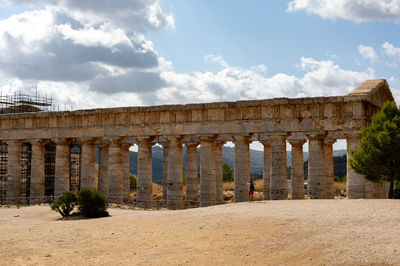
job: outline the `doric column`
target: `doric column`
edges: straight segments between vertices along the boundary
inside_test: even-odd
[[[123,199],[124,195],[123,186],[124,177],[122,161],[121,140],[110,140],[108,160],[108,167],[109,187],[108,196],[109,202],[118,203],[123,203]]]
[[[215,145],[215,159],[216,179],[216,204],[220,204],[224,203],[223,194],[223,175],[222,160],[223,162],[222,153],[222,148],[224,144],[224,142],[217,142]]]
[[[160,144],[163,146],[163,166],[162,179],[163,195],[163,199],[164,203],[167,203],[167,199],[168,181],[168,142],[164,142]]]
[[[309,140],[309,145],[308,168],[308,190],[310,199],[320,199],[324,198],[324,191],[325,169],[325,162],[324,145],[324,141],[326,134],[308,134],[307,137]]]
[[[288,197],[287,167],[286,148],[286,143],[287,135],[276,135],[270,136],[271,144],[271,200],[286,200]]]
[[[189,206],[192,205],[196,204],[198,200],[198,162],[197,149],[198,143],[185,143],[187,150],[186,148],[187,153],[186,160],[186,202]]]
[[[234,163],[234,184],[235,202],[242,202],[248,200],[248,191],[249,189],[247,184],[249,180],[250,176],[250,159],[249,136],[232,136],[235,144]]]
[[[55,166],[55,190],[54,194],[56,199],[61,196],[64,191],[70,191],[70,145],[69,147],[70,141],[63,139],[59,139],[54,141],[56,145]]]
[[[325,179],[323,185],[324,183],[324,198],[327,199],[334,199],[334,174],[333,153],[333,144],[334,144],[336,140],[325,140],[324,143],[325,164]]]
[[[81,162],[80,169],[80,187],[83,188],[85,187],[91,189],[98,189],[98,174],[96,170],[95,155],[95,141],[92,139],[82,139],[82,146],[80,162]]]
[[[263,173],[263,199],[266,200],[270,200],[271,198],[271,155],[272,157],[271,150],[271,141],[261,141],[264,147],[264,152]]]
[[[145,207],[149,207],[151,203],[152,199],[152,142],[152,138],[138,138],[138,159],[137,182],[137,201],[140,206]]]
[[[216,182],[215,159],[215,136],[199,136],[200,142],[200,207],[215,205],[216,201]]]
[[[105,194],[104,195],[108,196],[109,184],[108,170],[109,160],[109,142],[105,142],[98,145],[99,149],[99,157],[98,178],[98,190]]]
[[[122,163],[124,179],[124,185],[123,183],[124,189],[124,201],[128,202],[130,198],[130,164],[129,160],[130,150],[129,152],[130,145],[128,144],[124,145],[123,144],[121,148],[122,156]]]
[[[347,189],[346,187],[347,193],[347,198],[352,199],[365,198],[365,178],[361,175],[356,173],[350,166],[349,161],[351,157],[350,150],[360,150],[359,141],[362,135],[358,133],[353,134],[346,135],[347,143]]]
[[[8,157],[7,180],[7,204],[15,204],[20,203],[21,191],[21,167],[20,156],[21,146],[22,142],[16,141],[8,141]]]
[[[292,147],[291,154],[291,176],[292,192],[292,196],[291,194],[292,199],[304,199],[304,173],[303,150],[303,144],[307,141],[303,140],[291,140],[290,143]]]
[[[31,165],[31,174],[30,189],[30,193],[31,203],[38,204],[44,202],[45,190],[45,176],[44,153],[44,147],[45,143],[42,141],[31,141],[32,146]]]
[[[168,139],[169,143],[168,158],[168,180],[167,201],[167,205],[168,209],[184,209],[183,177],[183,166],[182,142],[183,138],[180,136],[169,136]]]

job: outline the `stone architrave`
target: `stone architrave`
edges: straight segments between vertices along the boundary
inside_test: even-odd
[[[235,202],[241,202],[248,201],[248,184],[250,177],[250,157],[249,136],[232,136],[235,144],[234,163],[234,182]]]
[[[346,191],[347,189],[347,198],[352,199],[365,198],[365,187],[366,181],[363,175],[357,174],[350,166],[349,161],[351,157],[350,150],[360,150],[359,141],[361,137],[361,133],[355,133],[346,135],[347,145],[347,186]]]
[[[99,158],[98,179],[98,190],[105,194],[104,195],[108,196],[109,186],[108,168],[109,160],[109,144],[110,143],[106,142],[99,145],[98,144],[99,150]]]
[[[55,163],[55,190],[54,194],[56,199],[60,197],[64,191],[70,191],[70,140],[64,139],[56,139],[55,142],[56,146]]]
[[[186,148],[187,153],[186,160],[186,201],[187,205],[191,206],[196,204],[198,201],[198,162],[197,149],[198,143],[185,143],[187,150]]]
[[[216,182],[215,159],[215,136],[199,136],[200,142],[200,206],[202,207],[214,205],[216,204]]]
[[[303,149],[303,144],[307,141],[303,140],[291,140],[290,143],[292,147],[291,154],[291,176],[292,192],[291,196],[292,200],[300,199],[304,199],[304,172]]]
[[[261,141],[264,147],[263,169],[263,200],[270,200],[271,198],[271,155],[272,157],[271,150],[271,141]]]
[[[326,169],[325,173],[324,188],[324,198],[327,199],[334,199],[334,174],[333,153],[333,144],[334,144],[336,140],[325,140],[324,143],[325,164],[325,169]]]
[[[152,142],[152,138],[138,138],[138,159],[137,182],[137,201],[139,206],[144,207],[150,207],[152,200],[152,146],[153,146]]]
[[[287,135],[273,135],[268,138],[271,140],[271,175],[270,173],[271,179],[271,200],[287,200],[288,198],[287,164],[286,153],[286,143]]]
[[[91,189],[98,189],[98,170],[96,169],[95,154],[95,139],[82,139],[81,157],[80,159],[81,163],[80,168],[80,187],[83,188],[85,187]]]
[[[309,141],[308,171],[308,192],[310,199],[323,199],[325,194],[324,191],[324,181],[326,180],[325,175],[326,175],[325,162],[326,162],[324,150],[324,141],[326,134],[324,133],[318,133],[314,134],[308,134],[306,135]]]
[[[122,147],[121,140],[117,139],[112,139],[114,140],[110,140],[108,161],[109,159],[108,167],[109,187],[108,196],[109,202],[116,203],[123,203],[124,191],[123,184],[124,186],[124,175],[122,161],[122,150],[121,152]]]
[[[18,141],[7,141],[8,147],[8,151],[7,186],[7,204],[17,204],[21,202],[21,164],[20,160],[21,148],[22,142]]]
[[[31,164],[30,199],[31,204],[38,204],[44,202],[45,192],[45,172],[44,151],[45,151],[44,147],[45,143],[42,141],[31,141],[32,147]]]
[[[168,136],[169,146],[168,155],[168,180],[167,201],[167,205],[168,209],[183,209],[184,207],[183,177],[183,155],[182,146],[183,136]]]
[[[223,192],[223,175],[222,160],[223,162],[222,153],[222,148],[224,144],[224,142],[217,142],[215,145],[215,159],[216,179],[216,204],[220,204],[224,203]]]

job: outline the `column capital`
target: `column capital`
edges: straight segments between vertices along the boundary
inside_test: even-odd
[[[322,141],[326,139],[325,138],[327,134],[327,132],[309,132],[305,134],[308,139],[311,140],[318,140]]]
[[[205,142],[215,142],[217,137],[216,135],[210,134],[208,135],[198,135],[198,139],[200,140],[200,143]]]
[[[72,140],[69,138],[57,138],[53,139],[54,143],[57,145],[67,145],[71,144]]]
[[[336,141],[336,139],[325,139],[324,144],[324,145],[329,146],[333,145]]]
[[[284,134],[286,135],[270,135],[269,138],[270,141],[286,141],[289,136],[289,134]]]
[[[95,145],[97,141],[98,142],[101,138],[99,137],[82,137],[84,138],[79,138],[79,139],[82,144],[90,144],[88,145],[92,144]]]
[[[345,134],[346,139],[357,140],[361,139],[361,135],[362,136],[361,132],[357,131],[355,132],[350,132]]]
[[[303,146],[304,143],[306,143],[306,140],[302,139],[295,139],[287,141],[293,146]]]
[[[180,141],[182,142],[186,137],[186,135],[168,135],[166,136],[165,136],[168,141],[168,142],[175,141]]]
[[[239,142],[241,142],[250,143],[251,141],[252,134],[248,135],[242,135],[236,134],[238,135],[232,135],[232,138],[234,143]]]
[[[17,144],[21,144],[26,140],[18,139],[9,139],[7,140],[8,139],[2,141],[8,144],[13,143]]]
[[[200,144],[197,142],[184,142],[185,146],[190,147],[196,147]]]
[[[155,138],[154,136],[139,136],[135,139],[137,140],[138,144],[141,143],[152,143]]]
[[[29,142],[33,145],[44,145],[49,143],[51,141],[48,139],[32,139],[34,140],[29,140]]]

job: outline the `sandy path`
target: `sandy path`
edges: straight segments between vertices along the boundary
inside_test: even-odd
[[[110,209],[112,217],[87,220],[57,220],[60,216],[47,206],[26,207],[19,209],[0,208],[0,265],[36,265],[91,264],[106,265],[149,264],[164,265],[169,264],[192,265],[228,264],[233,265],[355,265],[400,265],[400,201],[391,200],[306,200],[304,201],[275,201],[233,204],[179,211],[142,211]]]

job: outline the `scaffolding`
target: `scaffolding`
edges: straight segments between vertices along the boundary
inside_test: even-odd
[[[32,145],[29,143],[23,143],[21,146],[20,159],[21,169],[20,167],[21,173],[20,177],[21,185],[21,193],[22,203],[25,204],[29,204],[30,202],[30,194],[31,172],[31,167],[32,149]]]
[[[3,143],[1,144],[0,145],[0,204],[5,204],[6,202],[6,198],[7,180],[7,175],[8,155],[8,145],[4,143]]]
[[[44,98],[36,93],[34,96],[22,93],[23,92],[16,92],[13,94],[4,95],[0,91],[0,114],[11,113],[31,112],[44,111],[49,111],[54,110],[53,101],[52,97],[48,98],[47,95]]]
[[[55,175],[55,164],[56,146],[54,142],[51,142],[45,145],[44,158],[45,156],[45,202],[52,202],[54,201],[54,197]]]

